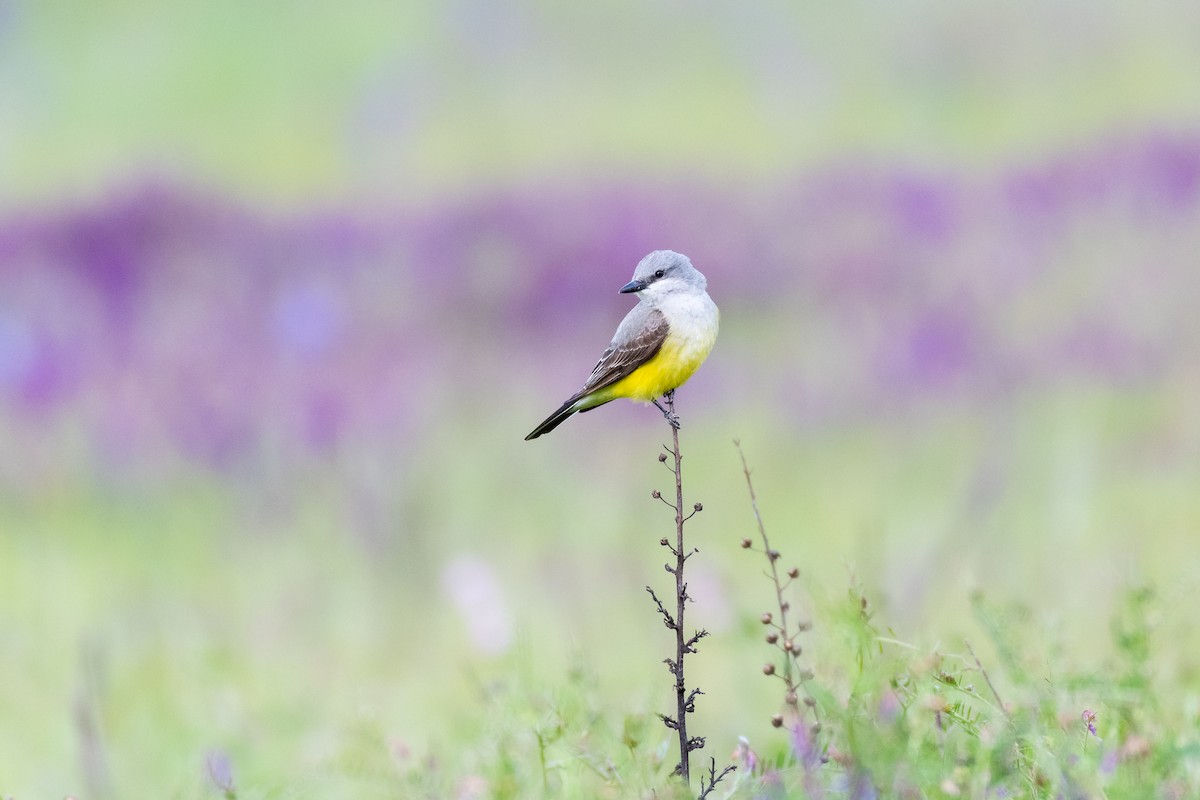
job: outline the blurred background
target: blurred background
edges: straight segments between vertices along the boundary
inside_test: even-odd
[[[1200,667],[1186,627],[1200,579],[1200,4],[1058,0],[987,5],[931,0],[852,4],[625,2],[193,2],[0,0],[0,792],[17,797],[205,794],[204,765],[285,796],[353,796],[428,752],[453,762],[455,732],[478,723],[480,686],[516,673],[555,682],[569,663],[588,663],[600,694],[625,711],[665,708],[667,638],[641,587],[665,580],[657,540],[672,529],[671,513],[648,498],[671,478],[655,460],[666,429],[654,408],[614,403],[531,443],[521,438],[581,384],[630,302],[616,292],[650,249],[673,248],[691,256],[723,312],[721,338],[708,363],[679,394],[687,498],[706,507],[691,525],[696,623],[715,633],[695,665],[709,698],[699,720],[719,756],[779,702],[751,680],[763,658],[754,621],[771,599],[759,565],[736,547],[753,522],[733,438],[745,449],[773,541],[802,570],[819,677],[822,602],[859,581],[896,637],[928,648],[969,631],[971,591],[1030,606],[1071,661],[1103,658],[1110,610],[1125,587],[1150,583],[1163,600],[1163,681],[1194,681]]]

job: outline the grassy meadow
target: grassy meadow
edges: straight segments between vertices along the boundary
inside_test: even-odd
[[[1195,13],[1179,7],[1018,3],[1009,10],[924,1],[823,11],[770,2],[755,12],[605,2],[585,11],[526,1],[501,9],[468,0],[443,4],[152,4],[109,1],[74,10],[61,3],[0,2],[0,163],[0,798],[662,798],[699,796],[709,762],[736,765],[709,798],[1191,798],[1200,794],[1200,359],[1200,75]],[[630,302],[616,292],[645,253],[664,246],[690,255],[722,311],[722,334],[708,363],[678,394],[686,505],[704,504],[688,525],[688,626],[709,630],[685,665],[687,686],[701,688],[689,733],[705,737],[688,791],[670,777],[679,753],[657,714],[671,712],[672,638],[643,588],[669,596],[660,538],[673,534],[673,513],[650,495],[674,487],[657,456],[670,431],[654,408],[615,402],[530,443],[521,438],[580,384]],[[778,602],[735,441],[743,448],[776,565],[797,572]],[[795,658],[764,640],[786,612]],[[793,702],[781,677],[804,678]]]

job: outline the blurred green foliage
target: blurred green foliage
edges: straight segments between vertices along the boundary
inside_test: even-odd
[[[423,192],[571,171],[766,177],[842,154],[883,153],[933,163],[991,160],[1073,143],[1148,120],[1160,125],[1193,125],[1200,114],[1200,58],[1195,47],[1196,9],[1188,4],[1056,1],[965,5],[944,0],[824,5],[771,0],[754,8],[617,1],[589,4],[453,2],[216,2],[109,0],[82,5],[57,1],[4,0],[0,16],[0,176],[5,204],[101,189],[134,173],[221,184],[265,200],[419,198]]]
[[[648,494],[663,485],[655,411],[613,404],[530,446],[519,438],[581,378],[619,314],[612,293],[644,246],[700,247],[725,326],[711,363],[681,392],[686,491],[706,509],[692,524],[694,620],[713,631],[688,669],[703,695],[694,725],[719,763],[747,736],[766,772],[729,779],[743,793],[894,790],[898,796],[1188,797],[1198,792],[1200,705],[1192,608],[1200,581],[1200,385],[1192,255],[1197,241],[1200,10],[1187,4],[1102,2],[759,4],[755,7],[663,3],[280,3],[0,0],[0,795],[54,797],[667,797],[672,753],[654,714],[668,706],[667,638],[641,587],[663,579],[657,542],[672,523]],[[753,528],[732,438],[745,445],[772,538],[803,574],[794,606],[814,621],[804,646],[822,707],[824,767],[807,766],[769,721],[781,698],[761,672],[770,588],[736,542]],[[275,204],[319,210],[275,216]]]
[[[225,478],[198,473],[151,491],[50,487],[1,502],[0,603],[6,610],[0,715],[24,722],[0,733],[0,772],[23,794],[81,791],[81,750],[94,747],[117,794],[132,788],[203,797],[202,755],[215,746],[227,751],[244,796],[360,797],[363,791],[447,795],[465,781],[488,787],[482,796],[635,796],[666,779],[669,738],[650,715],[668,706],[669,682],[661,663],[670,643],[640,587],[663,580],[657,539],[672,523],[648,492],[667,483],[651,452],[630,461],[640,444],[621,432],[553,468],[542,452],[521,451],[510,433],[468,423],[421,459],[425,522],[386,542],[360,538],[346,520],[353,501],[330,466],[289,471],[290,490],[240,491]],[[693,725],[719,762],[742,734],[773,764],[786,764],[787,739],[767,723],[781,699],[758,668],[769,656],[757,618],[772,602],[758,563],[736,545],[753,525],[734,450],[721,429],[734,426],[749,450],[764,516],[787,561],[803,568],[795,606],[815,624],[804,644],[834,742],[886,784],[900,758],[914,787],[947,780],[982,787],[994,780],[975,770],[997,758],[1018,782],[1070,749],[1092,759],[1144,740],[1157,768],[1131,766],[1092,786],[1183,780],[1196,720],[1187,598],[1195,589],[1192,530],[1200,511],[1190,480],[1129,482],[1102,471],[1094,493],[1123,499],[1079,536],[1050,526],[1032,488],[1053,479],[1053,441],[1034,426],[1018,437],[1014,470],[1025,484],[990,515],[963,519],[947,502],[976,456],[957,442],[969,428],[913,419],[907,433],[848,428],[789,444],[779,441],[765,408],[752,419],[722,421],[697,413],[684,432],[686,489],[706,507],[692,524],[694,623],[714,630],[690,665],[693,684],[705,690]],[[516,625],[512,648],[493,654],[470,620],[486,608],[458,606],[437,567],[466,553],[482,557],[499,582],[497,601]],[[976,698],[947,685],[929,659],[964,652],[963,637],[971,639],[1013,713],[1032,714],[1019,735],[1039,766],[1019,767],[1006,760],[1004,722],[976,674]],[[1119,449],[1146,434],[1110,399],[1068,412],[1074,426]],[[490,449],[508,453],[528,490],[517,503],[503,501],[471,454]],[[893,588],[867,629],[843,614],[845,586],[856,581]],[[902,691],[913,704],[903,731],[881,732],[871,716],[885,693]],[[960,703],[953,742],[938,744],[926,704],[934,693]],[[1015,600],[1019,616],[978,615],[967,598],[975,588]],[[1132,542],[1125,535],[1138,508],[1176,521]],[[1157,576],[1164,600],[1121,600],[1138,575]],[[1079,713],[1098,709],[1105,745],[1084,743]],[[98,734],[91,746],[80,722],[80,703],[91,709]],[[1126,570],[1108,560],[1114,551],[1137,558]],[[971,672],[973,665],[955,656],[950,669]],[[1045,422],[1052,431],[1069,418],[1065,411]],[[984,539],[989,525],[1012,533]],[[621,740],[638,739],[638,757]],[[914,751],[911,736],[931,737]]]

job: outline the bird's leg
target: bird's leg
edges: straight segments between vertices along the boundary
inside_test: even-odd
[[[674,393],[673,389],[666,392],[663,397],[667,405],[665,407],[656,399],[652,400],[656,407],[661,411],[668,422],[677,431],[680,427],[680,420],[678,416],[674,411],[673,401]]]

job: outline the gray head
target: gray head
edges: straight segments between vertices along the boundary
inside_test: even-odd
[[[702,273],[696,270],[686,256],[669,250],[658,250],[647,255],[636,267],[631,281],[620,289],[620,293],[637,293],[642,302],[657,302],[668,295],[680,292],[703,292],[706,288],[706,280]]]

